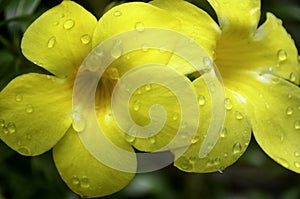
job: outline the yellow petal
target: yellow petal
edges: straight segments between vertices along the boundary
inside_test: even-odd
[[[188,2],[180,0],[155,0],[150,2],[150,4],[154,5],[160,8],[165,10],[169,13],[173,14],[179,19],[181,23],[181,28],[177,30],[179,31],[187,36],[191,37],[193,39],[207,51],[212,58],[213,54],[212,53],[216,47],[216,43],[221,33],[220,29],[216,22],[205,12],[199,8]]]
[[[248,85],[245,89],[244,95],[249,104],[248,108],[251,114],[251,121],[255,138],[264,151],[274,160],[283,166],[300,174],[300,147],[299,143],[300,137],[300,88],[289,82],[280,78],[267,74],[258,77],[253,75],[243,77],[248,79],[247,84]]]
[[[172,30],[182,34],[190,40],[187,41],[196,41],[201,42],[202,48],[207,51],[209,56],[213,54],[212,49],[215,45],[216,39],[219,35],[218,28],[211,18],[202,11],[189,4],[185,5],[184,6],[193,10],[193,12],[198,15],[194,19],[198,17],[207,22],[199,23],[191,27],[191,24],[185,22],[190,16],[185,13],[181,13],[178,15],[177,11],[171,12],[167,6],[161,5],[162,8],[157,7],[150,4],[138,2],[133,3],[127,3],[113,8],[103,15],[99,22],[95,31],[93,42],[94,46],[115,35],[122,33],[128,33],[128,31],[137,31],[142,35],[144,32],[151,31],[150,28],[156,28]],[[128,60],[123,60],[127,62],[122,62],[121,66],[126,68],[128,70],[128,65],[131,65],[137,61],[145,64],[149,60],[155,61],[159,59],[159,63],[163,63],[173,67],[185,74],[193,73],[196,70],[187,63],[187,62],[171,53],[166,53],[164,42],[161,42],[161,46],[157,47],[156,51],[151,49],[146,52],[139,52],[145,50],[144,46],[155,43],[160,40],[168,40],[168,37],[164,38],[158,35],[155,39],[157,41],[149,40],[142,41],[145,43],[140,44],[140,50],[136,53],[129,53],[127,57],[132,59]],[[133,36],[127,38],[131,42],[136,42],[137,39]],[[177,42],[173,41],[171,44],[176,49]],[[180,3],[176,6],[180,7]],[[120,41],[125,43],[127,41]],[[203,28],[199,28],[200,25]]]
[[[239,38],[234,35],[229,35],[226,37],[222,37],[217,46],[217,58],[216,62],[224,80],[226,86],[235,86],[234,78],[239,76],[243,73],[247,73],[247,71],[256,71],[261,74],[270,74],[281,77],[298,85],[300,81],[300,69],[298,66],[298,54],[294,42],[284,28],[279,20],[273,14],[267,13],[267,21],[258,29],[254,35],[246,39]],[[229,85],[231,81],[234,84]]]
[[[53,151],[54,160],[57,168],[62,178],[69,187],[76,193],[84,197],[99,197],[111,194],[117,192],[123,188],[131,181],[135,174],[133,173],[128,173],[116,170],[105,165],[93,156],[91,154],[85,147],[81,141],[78,133],[71,129],[67,133],[59,143],[55,147]],[[109,149],[101,148],[101,140],[93,140],[99,143],[99,146],[103,153],[108,154],[110,153]],[[132,162],[129,164],[136,164],[136,162]]]
[[[92,43],[91,40],[92,35],[97,22],[96,18],[82,7],[79,5],[71,1],[63,1],[61,4],[47,11],[31,24],[24,34],[21,45],[23,54],[31,61],[58,76],[63,77],[69,76],[77,70],[83,60],[90,51]]]
[[[166,11],[151,5],[147,3],[137,2],[130,3],[125,3],[114,7],[104,14],[100,19],[96,27],[93,38],[93,45],[94,47],[103,41],[117,34],[132,30],[134,30],[142,32],[144,28],[151,27],[161,28],[168,29],[172,29],[176,30],[181,27],[180,21],[172,14],[171,14]]]
[[[193,82],[200,97],[199,105],[200,111],[200,117],[198,134],[192,141],[192,142],[188,149],[180,156],[177,155],[183,152],[177,150],[173,152],[178,159],[175,161],[174,165],[183,171],[192,172],[213,172],[222,170],[236,162],[245,151],[250,141],[251,135],[251,128],[249,120],[249,116],[245,107],[245,102],[243,98],[230,90],[226,89],[226,98],[225,100],[226,116],[225,122],[217,142],[213,147],[210,153],[205,158],[199,158],[199,152],[205,138],[206,138],[208,129],[210,125],[216,125],[216,118],[212,118],[212,107],[211,96],[210,96],[205,83],[202,78],[199,78]]]
[[[248,37],[256,28],[258,24],[260,16],[260,0],[246,0],[242,1],[236,0],[207,0],[212,6],[216,12],[218,17],[218,20],[222,30],[222,35],[232,34],[237,35],[241,37]]]
[[[9,146],[21,154],[26,155],[38,155],[52,148],[63,136],[71,124],[70,113],[71,115],[72,84],[65,80],[59,79],[53,76],[49,76],[37,74],[27,74],[18,77],[11,81],[0,93],[0,119],[1,123],[0,130],[0,138]]]

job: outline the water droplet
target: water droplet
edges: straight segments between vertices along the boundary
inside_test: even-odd
[[[9,132],[6,126],[5,126],[3,127],[2,128],[2,133],[6,135],[9,133]]]
[[[231,110],[233,107],[233,105],[230,99],[228,98],[226,98],[225,101],[225,107],[227,110]]]
[[[296,168],[300,168],[300,162],[294,162],[294,164]]]
[[[228,157],[228,153],[224,153],[223,157],[224,155],[224,158],[226,158]]]
[[[130,143],[134,142],[136,138],[126,133],[125,134],[125,140]]]
[[[215,165],[219,165],[221,161],[221,160],[218,156],[216,159],[215,157],[214,163]]]
[[[74,130],[78,132],[82,132],[85,128],[86,126],[86,122],[82,115],[78,112],[74,112],[72,116],[73,118],[72,126]]]
[[[26,147],[21,147],[17,149],[20,154],[25,155],[30,155],[30,149]]]
[[[294,153],[295,157],[300,157],[300,153],[297,151]]]
[[[119,11],[115,11],[114,14],[114,16],[118,17],[122,15],[122,12]]]
[[[2,129],[5,125],[5,120],[1,119],[0,120],[0,126]]]
[[[287,54],[285,50],[280,49],[277,53],[278,61],[281,62],[285,61],[287,58]]]
[[[293,95],[290,93],[288,93],[288,97],[287,95],[288,99],[292,99]]]
[[[133,106],[133,110],[135,111],[139,111],[141,104],[140,100],[136,100]]]
[[[8,133],[12,134],[16,132],[16,127],[14,123],[13,122],[9,122],[7,125],[7,127]]]
[[[296,130],[300,130],[300,121],[295,121],[295,122],[294,126]]]
[[[228,132],[227,133],[227,128],[223,128],[223,129],[220,135],[223,139],[224,138],[226,137]]]
[[[81,183],[80,184],[82,188],[89,188],[90,186],[88,177],[84,176],[81,178]]]
[[[182,161],[180,165],[183,170],[189,171],[193,169],[193,165],[191,163],[186,157],[182,157]]]
[[[155,144],[156,143],[156,139],[155,136],[151,136],[153,137],[149,137],[149,140],[151,144]]]
[[[70,19],[69,19],[65,21],[63,25],[63,27],[67,30],[69,30],[73,28],[75,24],[74,20]]]
[[[53,48],[55,46],[56,42],[56,38],[54,36],[52,37],[48,40],[47,47],[49,48]]]
[[[295,82],[297,78],[296,77],[295,73],[292,72],[289,77],[289,79],[291,82]]]
[[[236,111],[235,115],[237,120],[239,120],[243,119],[243,115],[238,111]]]
[[[205,105],[206,101],[205,96],[201,95],[198,97],[198,102],[200,106],[201,106]]]
[[[210,57],[204,57],[203,60],[204,66],[205,64],[206,70],[207,68],[209,72],[213,67],[213,62]]]
[[[82,36],[81,39],[80,39],[83,44],[85,44],[85,45],[90,43],[91,39],[90,35],[88,34],[86,34]]]
[[[121,43],[122,43],[119,39],[118,42],[117,40],[111,50],[111,56],[116,59],[118,59],[120,56],[121,58],[121,56],[123,52],[123,48]]]
[[[192,139],[191,144],[195,144],[196,143],[200,140],[200,136],[197,135]]]
[[[240,143],[236,143],[235,145],[234,143],[233,150],[233,154],[236,154],[241,152],[242,151],[242,147]]]
[[[150,91],[152,88],[151,84],[146,84],[145,87],[145,91]]]
[[[173,117],[171,118],[175,121],[178,120],[179,116],[179,114],[178,113],[174,113]]]
[[[79,178],[77,177],[79,176],[74,175],[71,177],[71,181],[73,185],[78,185],[80,182]]]
[[[21,102],[23,100],[23,96],[21,94],[17,94],[15,98],[15,99],[17,102]]]
[[[137,22],[135,25],[135,29],[139,32],[143,32],[145,30],[144,23],[142,22]]]
[[[286,114],[289,116],[293,114],[294,110],[292,107],[288,107],[286,110]]]
[[[118,80],[120,77],[119,72],[117,68],[111,67],[113,68],[109,68],[108,71],[109,77],[113,80]]]
[[[34,110],[32,105],[28,104],[26,107],[26,112],[28,113],[32,113],[33,111]]]

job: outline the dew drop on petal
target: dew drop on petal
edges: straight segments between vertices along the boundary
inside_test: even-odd
[[[144,23],[142,22],[137,22],[135,25],[135,29],[139,32],[143,32],[145,30]]]
[[[69,30],[73,28],[75,24],[74,20],[70,19],[69,19],[65,21],[63,25],[63,27],[67,30]]]
[[[195,163],[197,159],[196,156],[192,156],[189,158],[189,162],[192,164],[194,164]]]
[[[84,176],[81,178],[81,181],[80,186],[83,188],[89,188],[90,186],[89,180],[88,177]]]
[[[200,140],[200,136],[197,135],[192,139],[191,144],[195,144]]]
[[[17,149],[18,152],[23,155],[30,155],[30,153],[31,153],[29,148],[25,147],[21,147]]]
[[[1,119],[0,120],[0,126],[2,129],[5,125],[5,120]]]
[[[207,57],[204,57],[203,60],[204,65],[206,68],[206,69],[210,71],[213,67],[213,60],[212,62],[211,58]]]
[[[2,133],[6,135],[10,132],[9,131],[5,125],[3,128],[2,126]]]
[[[136,100],[133,106],[133,110],[135,111],[139,111],[140,109],[141,104],[140,100]]]
[[[294,126],[296,130],[300,130],[300,121],[298,120],[297,122],[296,120]]]
[[[227,128],[223,128],[222,133],[221,131],[220,137],[225,138],[226,137],[228,132],[227,133]]]
[[[120,56],[121,58],[121,56],[123,52],[123,48],[121,44],[121,41],[116,41],[115,45],[112,47],[111,51],[111,55],[114,59],[118,59]]]
[[[179,114],[178,113],[174,113],[172,118],[174,121],[178,120],[179,116]]]
[[[121,77],[120,76],[118,69],[114,67],[110,68],[108,71],[109,77],[113,80],[117,80]]]
[[[193,169],[193,165],[191,163],[186,157],[182,157],[183,160],[182,161],[180,165],[183,170],[189,171]]]
[[[299,169],[300,167],[300,162],[294,162],[295,167]]]
[[[234,143],[233,150],[233,154],[236,154],[241,152],[242,151],[242,147],[240,143],[236,143],[235,145]]]
[[[286,114],[289,116],[293,114],[294,110],[292,107],[288,107],[286,110]]]
[[[150,91],[152,88],[151,84],[146,84],[145,87],[145,91]]]
[[[155,136],[151,136],[153,137],[149,137],[149,141],[151,144],[155,144],[156,143],[156,139]]]
[[[286,60],[287,58],[287,54],[285,50],[281,49],[277,52],[277,57],[279,62],[282,62]]]
[[[122,12],[120,11],[115,11],[114,14],[114,16],[118,17],[122,15]]]
[[[235,115],[237,120],[239,120],[243,119],[243,115],[238,111],[236,111]]]
[[[300,153],[297,151],[294,153],[295,157],[300,157]]]
[[[292,72],[289,77],[289,79],[291,82],[295,82],[297,78],[296,77],[295,73]]]
[[[204,106],[206,102],[206,100],[205,96],[201,95],[198,97],[198,102],[200,106]]]
[[[21,94],[17,94],[15,98],[15,99],[17,102],[21,102],[23,100],[23,96]]]
[[[125,135],[125,140],[130,143],[134,142],[135,141],[135,137],[132,136],[127,134],[126,132]]]
[[[54,36],[52,37],[48,40],[47,47],[49,48],[53,48],[55,46],[56,42],[56,38]]]
[[[79,176],[74,175],[71,177],[71,181],[73,185],[78,185],[80,182],[79,178],[77,177]]]
[[[73,118],[72,126],[74,130],[78,132],[82,132],[84,130],[86,126],[86,122],[82,115],[79,113],[78,112],[74,112],[72,116]]]
[[[80,39],[83,45],[84,43],[85,45],[90,43],[91,39],[90,35],[88,34],[84,34],[86,35],[83,35]]]
[[[28,113],[32,113],[33,111],[34,110],[32,105],[30,104],[29,103],[26,107],[26,112]]]
[[[233,103],[232,105],[231,99],[227,98],[225,100],[225,107],[227,110],[231,110],[233,107]]]
[[[9,122],[7,125],[7,127],[8,133],[12,134],[16,132],[16,127],[14,123],[13,122]]]

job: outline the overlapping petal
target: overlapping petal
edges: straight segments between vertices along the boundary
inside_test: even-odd
[[[247,107],[251,115],[251,122],[255,138],[264,151],[273,159],[283,166],[300,174],[300,157],[299,153],[300,149],[299,145],[300,133],[300,88],[283,79],[267,74],[260,76],[252,73],[249,75],[243,77],[248,79],[247,83],[247,87],[244,87],[243,94],[248,102],[249,105]]]
[[[182,1],[171,2],[155,1],[150,4],[138,2],[124,4],[114,7],[102,16],[95,30],[93,46],[95,46],[106,39],[114,35],[128,31],[133,30],[140,32],[147,31],[145,28],[158,28],[176,31],[194,39],[202,45],[205,50],[207,50],[208,54],[212,56],[213,52],[212,49],[216,46],[216,41],[219,36],[220,32],[217,25],[213,21],[206,13],[200,10],[196,10],[192,5]],[[164,51],[164,47],[162,43],[161,52],[158,50],[147,49],[147,53],[143,52],[135,52],[131,53],[126,57],[139,57],[139,59],[124,60],[118,68],[121,72],[123,67],[129,69],[128,64],[132,65],[137,61],[147,63],[148,60],[159,60],[159,63],[171,66],[184,74],[188,74],[192,73],[196,70],[184,60],[170,53],[161,53]],[[188,12],[182,11],[178,14],[178,10],[185,10],[181,7],[183,6],[193,11],[189,16],[184,16]],[[191,27],[192,22],[186,22],[190,15],[196,24]],[[204,18],[204,20],[196,23],[198,18]],[[145,44],[150,43],[152,41],[145,41]],[[142,44],[140,48],[145,50]],[[176,43],[174,43],[174,48],[176,47]]]
[[[82,196],[89,197],[99,197],[111,194],[116,192],[123,188],[131,181],[135,174],[133,173],[128,173],[113,169],[100,162],[100,161],[90,154],[90,153],[85,147],[77,133],[71,127],[66,134],[55,147],[53,151],[53,155],[56,166],[61,176],[66,183],[73,191]],[[99,141],[99,147],[102,152],[109,153],[106,148],[101,148],[101,141]],[[133,165],[137,162],[129,162]],[[130,149],[127,147],[128,151]]]
[[[97,21],[94,16],[79,5],[71,1],[63,1],[61,4],[47,11],[34,22],[29,27],[24,34],[21,45],[23,54],[30,60],[36,64],[44,68],[59,77],[67,77],[74,74],[83,60],[92,49],[92,43],[91,41],[94,29],[97,23]]]
[[[226,98],[225,103],[226,113],[226,117],[223,129],[217,142],[213,147],[210,153],[205,158],[199,158],[199,154],[203,141],[206,137],[210,125],[216,125],[215,122],[216,118],[212,118],[212,102],[211,97],[204,79],[201,77],[196,80],[193,83],[200,98],[199,105],[201,117],[200,117],[198,133],[187,150],[186,150],[182,156],[178,157],[177,153],[181,151],[172,150],[173,152],[178,159],[175,161],[174,165],[183,171],[192,172],[211,172],[220,171],[231,165],[239,159],[239,158],[246,150],[251,138],[251,127],[248,112],[246,108],[244,99],[238,94],[226,88]]]
[[[272,74],[276,76],[281,77],[298,85],[300,81],[300,69],[298,66],[298,54],[294,42],[281,24],[280,20],[270,13],[267,13],[267,21],[256,31],[254,35],[245,39],[238,38],[234,34],[225,36],[222,35],[221,39],[218,43],[216,52],[217,56],[216,62],[218,67],[226,84],[230,88],[230,82],[226,82],[228,80],[232,81],[236,77],[248,71],[255,71],[261,74]],[[234,81],[233,84],[237,84]]]
[[[72,96],[71,89],[72,83],[66,79],[63,80],[52,76],[37,74],[27,74],[18,77],[11,81],[0,93],[0,118],[1,122],[0,137],[4,142],[16,151],[24,155],[38,155],[52,148],[63,136],[71,124],[71,100]]]
[[[200,9],[192,4],[182,0],[154,0],[149,3],[162,9],[166,10],[170,13],[174,14],[180,21],[181,25],[180,29],[176,29],[185,35],[190,37],[197,41],[199,45],[206,49],[210,56],[212,57],[215,49],[218,38],[220,37],[221,31],[217,23],[204,11]]]
[[[219,23],[221,27],[222,31],[222,35],[234,35],[241,38],[247,38],[254,33],[256,29],[259,22],[260,14],[260,0],[247,0],[243,1],[237,0],[207,0],[212,6],[217,14]]]

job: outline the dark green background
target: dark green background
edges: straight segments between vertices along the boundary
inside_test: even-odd
[[[182,172],[171,166],[155,172],[137,175],[134,181],[126,188],[118,193],[104,198],[109,199],[133,198],[162,199],[168,198],[177,199],[185,198],[190,199],[296,199],[300,198],[300,175],[287,170],[283,168],[266,156],[253,139],[247,151],[238,162],[221,173],[207,174],[191,174]],[[78,199],[79,197],[71,192],[61,180],[53,163],[51,152],[32,158],[20,156],[0,141],[0,199]],[[35,66],[24,58],[20,50],[20,41],[27,26],[44,11],[60,3],[58,0],[49,1],[33,0],[0,0],[0,90],[14,77],[23,73],[34,72],[47,73],[41,69]],[[262,4],[262,23],[265,19],[265,12],[270,11],[282,19],[285,26],[294,39],[298,48],[300,47],[300,4],[295,0],[280,1],[276,0],[264,0]],[[111,4],[109,0],[78,0],[78,2],[99,18],[105,10],[119,2]],[[209,11],[215,19],[215,14],[204,0],[194,0],[193,3]]]

